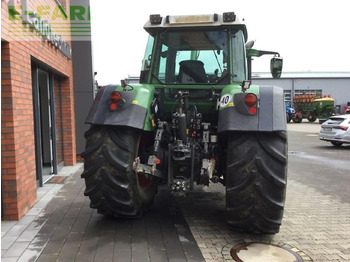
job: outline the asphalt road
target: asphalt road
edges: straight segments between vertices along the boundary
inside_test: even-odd
[[[344,202],[350,203],[350,144],[339,147],[335,147],[331,143],[319,140],[318,135],[321,126],[316,122],[312,123],[304,122],[299,124],[291,123],[288,124],[289,156],[288,174],[289,178],[311,187],[325,194],[340,198]]]

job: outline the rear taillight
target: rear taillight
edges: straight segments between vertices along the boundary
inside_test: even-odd
[[[252,114],[256,114],[257,110],[257,105],[258,99],[256,95],[251,93],[247,93],[244,99],[244,102],[247,107],[248,105],[249,113]]]
[[[344,131],[347,131],[348,129],[348,127],[346,126],[336,126],[332,128],[335,129],[340,129]]]
[[[122,97],[120,93],[116,91],[113,91],[110,96],[110,98],[112,102],[110,105],[110,109],[111,111],[115,111],[118,107],[118,102],[122,101]]]
[[[112,102],[116,103],[122,100],[121,94],[119,92],[115,91],[114,90],[111,94],[110,99],[111,97]]]
[[[250,93],[246,95],[244,99],[245,104],[248,106],[252,106],[256,104],[257,102],[257,96],[251,93]]]
[[[110,106],[110,110],[113,111],[115,111],[117,108],[117,104],[116,103],[112,103]]]

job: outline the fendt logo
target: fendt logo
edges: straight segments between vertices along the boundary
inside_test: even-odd
[[[15,40],[17,39],[21,41],[33,41],[38,40],[38,33],[57,48],[61,52],[70,59],[71,57],[71,49],[68,43],[63,40],[63,38],[74,41],[89,41],[91,37],[90,10],[89,6],[83,4],[87,1],[82,1],[82,5],[72,5],[67,8],[63,7],[58,0],[55,0],[56,4],[55,6],[43,5],[36,5],[34,0],[29,9],[28,0],[7,0],[8,4],[9,18],[9,35]]]

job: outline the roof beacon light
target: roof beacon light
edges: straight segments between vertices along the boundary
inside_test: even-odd
[[[235,22],[236,18],[236,16],[234,12],[227,12],[223,13],[223,21],[226,22]]]
[[[158,14],[152,14],[154,15],[150,15],[150,23],[153,25],[161,24],[162,20],[162,17]]]

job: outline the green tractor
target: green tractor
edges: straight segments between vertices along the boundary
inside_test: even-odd
[[[257,233],[278,233],[281,224],[285,202],[287,167],[287,139],[283,89],[278,87],[250,85],[252,57],[272,53],[271,70],[273,77],[281,76],[282,60],[277,53],[252,49],[252,42],[247,43],[247,30],[232,11],[224,14],[173,16],[152,15],[143,28],[150,34],[142,66],[139,83],[133,84],[123,81],[118,85],[103,86],[97,94],[86,120],[92,126],[86,133],[86,148],[82,155],[84,159],[84,171],[82,175],[87,186],[84,194],[91,199],[90,207],[107,216],[134,218],[141,217],[151,206],[159,185],[167,185],[174,195],[184,195],[198,185],[208,186],[212,183],[222,183],[226,188],[226,210],[228,223],[236,230]]]

